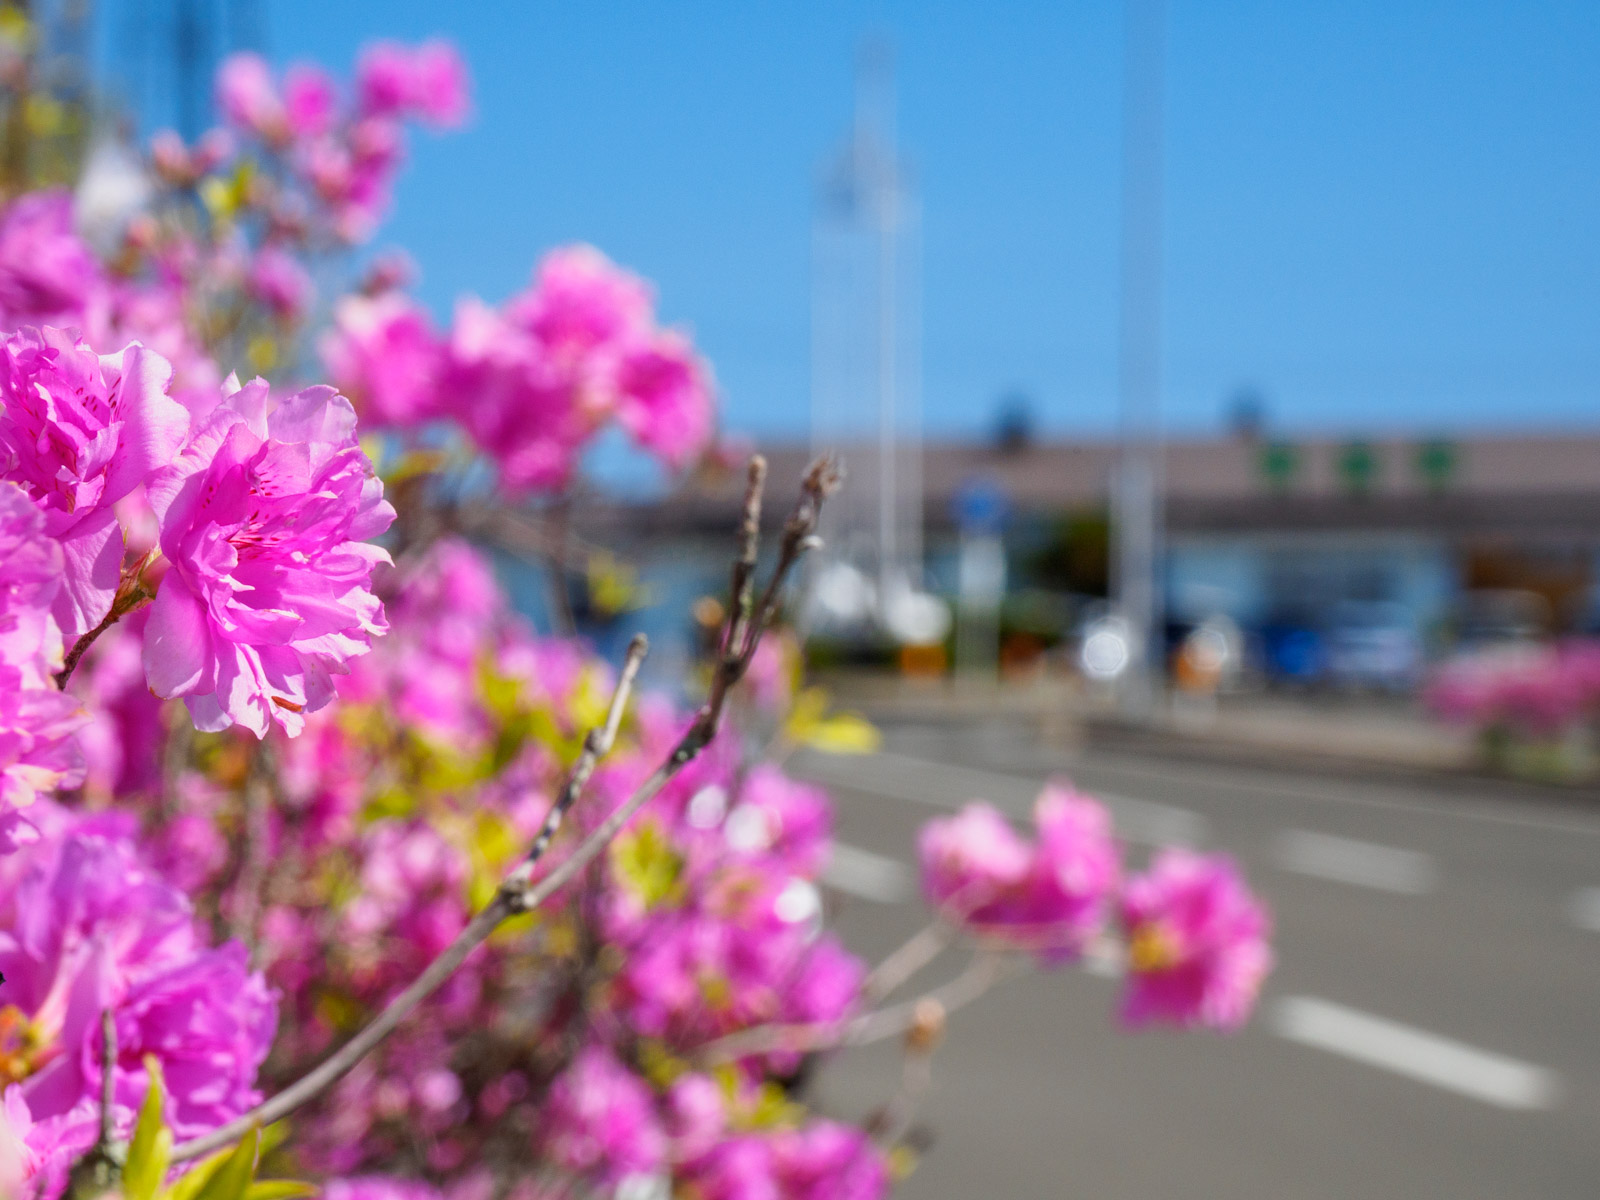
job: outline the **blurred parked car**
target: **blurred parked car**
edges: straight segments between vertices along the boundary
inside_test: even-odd
[[[1403,605],[1380,602],[1347,602],[1336,605],[1330,614],[1326,644],[1328,681],[1340,686],[1371,688],[1399,692],[1413,690],[1420,680],[1423,663],[1423,646],[1411,614]]]

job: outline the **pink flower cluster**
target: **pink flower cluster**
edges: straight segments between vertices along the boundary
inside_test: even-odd
[[[1176,850],[1161,851],[1147,871],[1123,880],[1109,816],[1099,802],[1057,784],[1046,789],[1035,807],[1036,840],[1026,841],[997,809],[975,802],[954,816],[927,823],[920,844],[925,895],[947,920],[992,944],[1033,951],[1048,963],[1074,958],[1108,933],[1114,915],[1125,946],[1126,983],[1122,1010],[1124,1021],[1134,1026],[1157,1022],[1235,1029],[1246,1020],[1271,963],[1269,917],[1229,860]]]
[[[73,227],[71,195],[61,190],[27,193],[0,210],[0,332],[12,332],[28,326],[76,327],[96,347],[122,346],[137,340],[166,360],[173,375],[172,393],[180,402],[213,394],[221,376],[188,324],[181,271],[182,259],[196,256],[191,244],[146,276],[107,271]]]
[[[686,1054],[717,1036],[768,1021],[837,1024],[856,1010],[864,966],[822,930],[817,877],[827,860],[832,822],[826,795],[765,765],[741,772],[735,736],[721,737],[618,838],[593,891],[571,888],[540,922],[541,938],[490,943],[430,1002],[430,1020],[405,1028],[336,1088],[296,1139],[304,1161],[332,1174],[395,1166],[423,1134],[428,1149],[416,1166],[438,1176],[462,1172],[491,1146],[518,1139],[596,1183],[644,1173],[710,1180],[739,1162],[767,1161],[780,1196],[826,1195],[826,1167],[805,1183],[793,1133],[750,1127],[767,1071],[792,1069],[796,1055],[756,1055],[738,1065],[739,1094],[728,1098],[652,1083],[637,1058],[637,1039],[648,1038],[666,1054]],[[338,712],[308,719],[303,737],[274,741],[285,793],[255,852],[272,867],[259,924],[263,961],[289,1016],[277,1051],[287,1073],[321,1056],[360,1018],[398,991],[459,931],[507,862],[539,829],[568,757],[611,689],[611,671],[570,643],[536,639],[512,616],[485,560],[467,545],[446,539],[386,578],[391,633],[353,666]],[[593,780],[591,802],[574,814],[574,829],[588,828],[650,771],[684,723],[670,705],[648,700]],[[228,912],[243,911],[228,859],[195,842],[190,816],[226,812],[226,793],[189,788],[151,833],[153,855],[215,863],[193,886]],[[516,1046],[562,1046],[582,1026],[589,1046],[545,1093]],[[580,928],[601,940],[605,971],[582,985],[587,1001],[574,1006]],[[463,1039],[488,1056],[462,1062]],[[558,839],[550,861],[567,854],[571,833]],[[717,1147],[735,1136],[751,1144],[723,1153]],[[351,881],[330,898],[325,880]]]
[[[1033,810],[1037,840],[1026,842],[999,811],[986,804],[972,803],[954,817],[930,821],[919,835],[924,891],[930,903],[952,920],[972,930],[1030,944],[1048,961],[1075,958],[1104,927],[1122,873],[1108,813],[1093,799],[1060,785],[1046,788]]]
[[[211,730],[237,722],[261,737],[274,721],[292,732],[333,696],[332,678],[384,628],[380,604],[369,588],[372,570],[387,554],[369,543],[394,516],[355,437],[355,416],[347,401],[326,387],[278,400],[260,379],[242,388],[233,383],[194,413],[169,397],[171,370],[165,360],[135,342],[114,355],[97,355],[79,338],[46,326],[0,339],[0,535],[13,546],[15,569],[5,588],[4,664],[14,682],[0,701],[0,760],[7,810],[25,806],[37,792],[82,782],[67,734],[79,723],[76,703],[56,690],[49,673],[61,665],[63,649],[107,619],[117,595],[161,576],[145,637],[145,677],[158,695],[185,697],[198,725]],[[135,493],[147,496],[158,534],[164,574],[127,553],[120,513]]]
[[[434,41],[412,48],[388,41],[367,48],[358,64],[354,102],[343,110],[335,81],[310,63],[291,66],[279,80],[262,57],[246,51],[229,57],[219,68],[216,83],[217,108],[233,132],[258,140],[268,151],[284,157],[300,190],[269,199],[275,223],[288,233],[296,227],[309,199],[326,210],[331,230],[347,242],[367,239],[388,207],[392,181],[404,155],[403,121],[418,120],[443,129],[464,122],[470,108],[468,76],[459,57],[449,43]],[[201,144],[192,155],[167,134],[156,162],[173,183],[188,184],[227,161]]]
[[[1503,730],[1534,737],[1552,737],[1594,718],[1600,711],[1600,642],[1577,638],[1543,646],[1513,647],[1462,656],[1443,665],[1431,679],[1424,694],[1427,707],[1446,720],[1485,731]]]
[[[757,1131],[738,1130],[740,1109],[750,1098],[738,1088],[731,1095],[708,1075],[684,1074],[661,1097],[603,1046],[588,1046],[553,1084],[547,1108],[544,1148],[553,1160],[573,1172],[611,1187],[668,1176],[678,1179],[689,1194],[708,1200],[745,1200],[755,1196],[778,1200],[877,1200],[888,1193],[889,1173],[882,1155],[862,1130],[825,1119]]]
[[[582,449],[611,420],[639,445],[674,470],[686,466],[710,442],[714,408],[709,370],[683,334],[656,326],[650,288],[591,248],[581,245],[554,251],[540,264],[532,287],[498,311],[473,298],[459,304],[449,336],[436,335],[422,310],[396,292],[350,297],[340,303],[332,332],[322,341],[323,358],[336,384],[354,398],[366,420],[404,428],[438,417],[457,420],[498,466],[502,487],[514,494],[562,489],[569,483]]]
[[[102,1073],[101,1012],[112,1012],[117,1042],[113,1114],[119,1135],[127,1136],[149,1083],[144,1059],[155,1056],[169,1092],[168,1121],[177,1138],[195,1136],[239,1115],[260,1099],[255,1080],[276,1029],[276,1005],[261,975],[249,971],[245,950],[237,941],[212,949],[183,894],[149,870],[132,843],[130,821],[74,816],[41,801],[35,819],[42,837],[0,862],[0,967],[5,977],[4,1005],[0,1007],[0,1085],[5,1087],[5,1122],[24,1147],[26,1174],[40,1177],[46,1195],[59,1195],[70,1160],[87,1149],[97,1135]]]
[[[1147,872],[1128,881],[1120,900],[1120,919],[1127,946],[1128,981],[1121,1014],[1133,1026],[1155,1023],[1234,1029],[1246,1022],[1273,959],[1268,944],[1271,921],[1230,860],[1223,856],[1204,857],[1178,848],[1160,852]]]

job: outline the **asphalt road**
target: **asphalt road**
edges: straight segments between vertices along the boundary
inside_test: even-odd
[[[1232,851],[1275,913],[1278,962],[1252,1025],[1239,1035],[1121,1033],[1113,1019],[1117,980],[1076,967],[1011,981],[953,1017],[919,1121],[934,1141],[901,1193],[910,1199],[1002,1197],[1448,1197],[1453,1199],[1600,1196],[1600,812],[1522,798],[1451,795],[1445,788],[1344,782],[1333,776],[1042,750],[1001,725],[888,728],[883,754],[859,760],[800,754],[791,768],[829,784],[839,806],[841,852],[830,897],[850,945],[875,961],[923,923],[911,873],[916,829],[928,817],[980,796],[1024,820],[1039,781],[1057,773],[1108,799],[1135,860],[1163,841]],[[819,1090],[826,1106],[856,1116],[879,1104],[899,1082],[898,1050],[884,1046],[847,1053],[826,1065]],[[919,977],[935,984],[961,970],[952,956]]]

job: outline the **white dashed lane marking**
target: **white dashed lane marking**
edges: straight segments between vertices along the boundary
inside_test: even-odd
[[[864,899],[884,904],[897,904],[911,899],[915,893],[915,875],[911,868],[898,860],[837,841],[832,847],[830,860],[822,875],[822,883],[834,889]]]
[[[1405,894],[1417,895],[1432,891],[1438,884],[1439,872],[1433,858],[1422,853],[1305,830],[1289,830],[1278,836],[1273,847],[1273,860],[1285,870],[1322,879]]]
[[[1553,1108],[1559,1096],[1559,1081],[1552,1071],[1317,998],[1298,996],[1279,999],[1271,1011],[1271,1027],[1281,1037],[1503,1108],[1531,1110]]]

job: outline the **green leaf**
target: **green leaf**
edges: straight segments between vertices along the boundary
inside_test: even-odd
[[[254,1129],[242,1139],[196,1194],[195,1200],[243,1200],[253,1180],[260,1135],[259,1129]]]
[[[245,1193],[246,1200],[291,1200],[295,1198],[316,1195],[319,1189],[313,1184],[291,1180],[269,1180],[252,1183]]]
[[[610,846],[612,865],[620,883],[635,895],[648,910],[675,898],[680,890],[680,878],[684,864],[654,820],[644,819],[617,837]]]
[[[152,1056],[146,1056],[145,1062],[149,1083],[129,1146],[127,1159],[124,1167],[123,1188],[127,1200],[153,1200],[169,1166],[173,1139],[171,1131],[164,1126],[164,1085],[158,1061]]]

